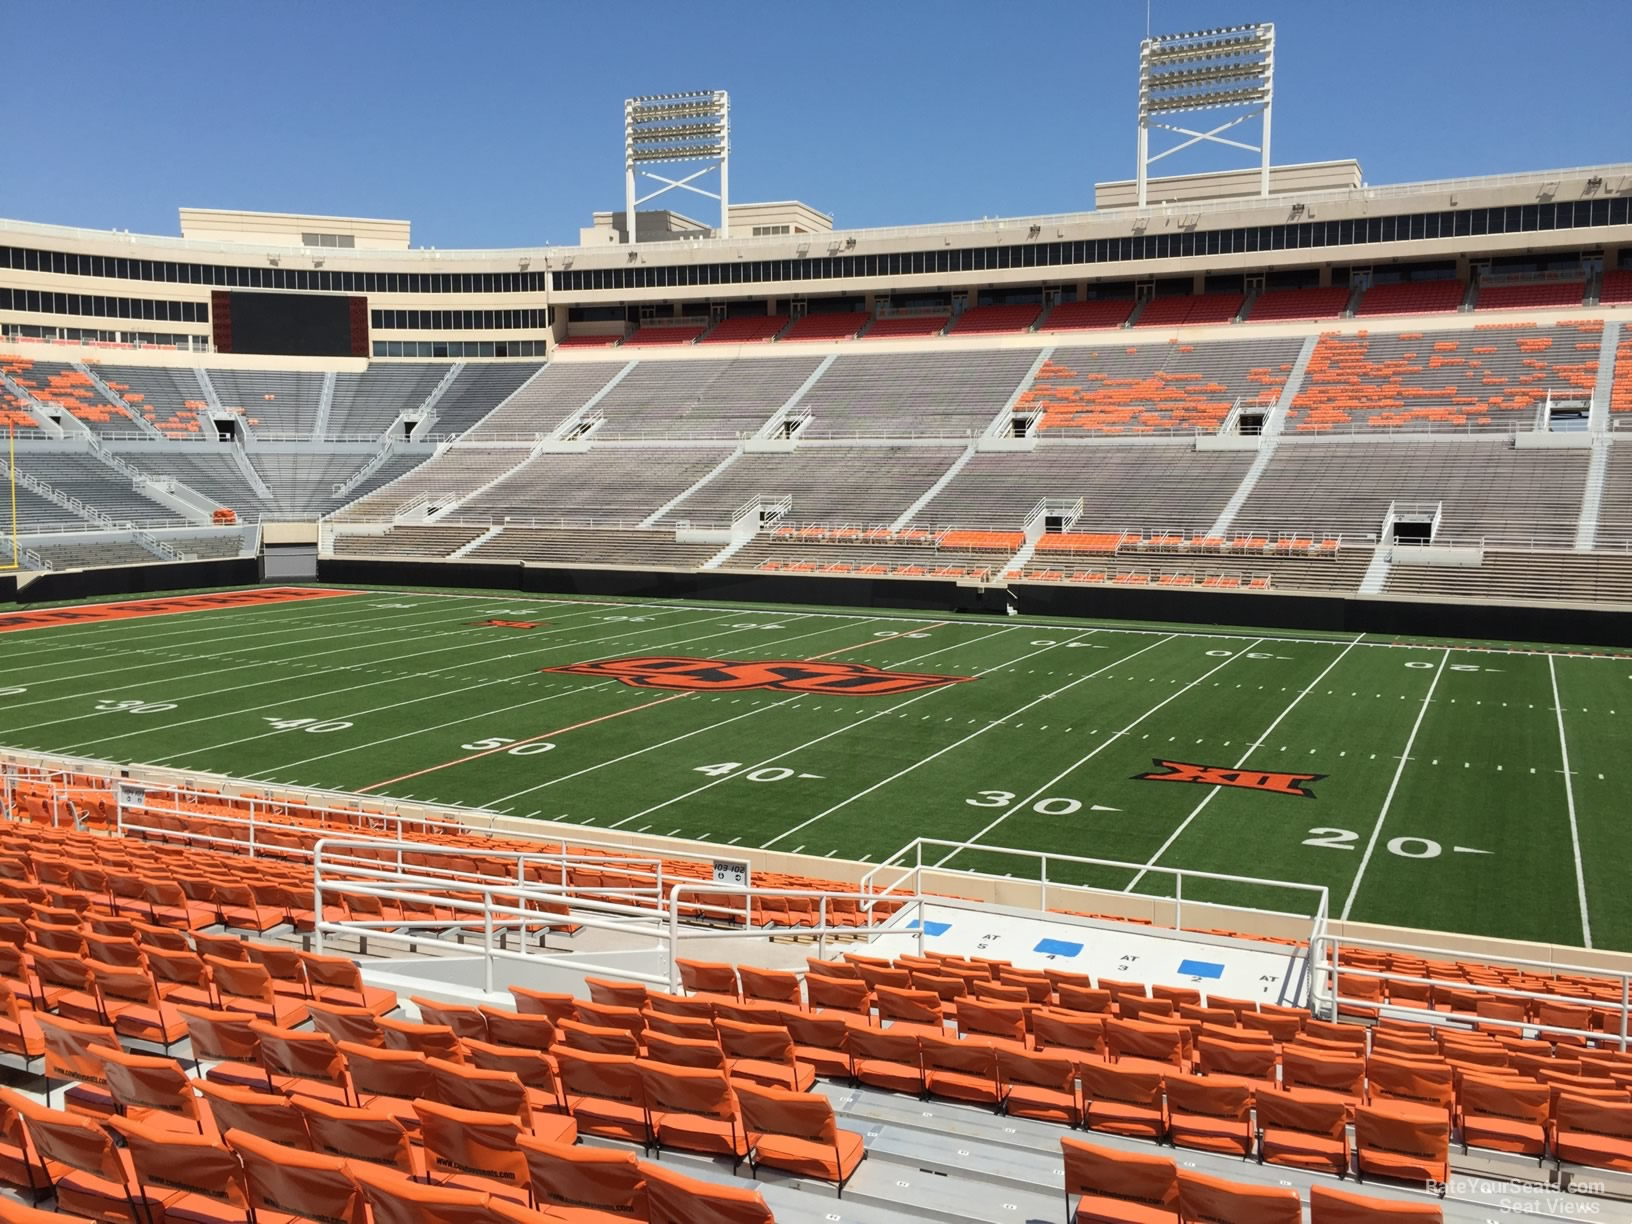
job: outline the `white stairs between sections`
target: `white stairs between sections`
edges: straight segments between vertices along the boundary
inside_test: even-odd
[[[447,556],[449,561],[463,558],[480,546],[498,536],[503,530],[503,524],[497,524],[489,528],[466,544],[455,550]]]
[[[915,515],[949,484],[975,455],[977,448],[972,442],[936,481],[894,521],[890,525],[890,531],[899,531],[910,525]]]
[[[1209,530],[1208,536],[1223,537],[1273,458],[1287,414],[1298,392],[1318,340],[1314,335],[1306,338],[1277,402],[1263,421],[1257,456],[1244,475],[1241,482]]]
[[[663,518],[675,507],[719,476],[723,472],[744,452],[744,448],[739,445],[714,468],[702,476],[691,485],[658,508],[639,523],[640,528],[645,529],[656,527]],[[721,558],[716,557],[712,562],[717,563]]]
[[[337,374],[331,371],[324,374],[317,412],[311,436],[315,440],[322,440],[326,435],[332,412],[333,401],[337,383]]]

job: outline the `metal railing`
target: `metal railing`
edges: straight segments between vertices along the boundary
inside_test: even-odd
[[[1350,978],[1415,984],[1438,990],[1466,992],[1525,1003],[1527,1016],[1535,1013],[1531,1004],[1549,1003],[1588,1008],[1619,1017],[1614,1029],[1593,1030],[1466,1012],[1434,1010],[1428,1013],[1435,1025],[1519,1027],[1528,1035],[1558,1034],[1595,1040],[1613,1039],[1624,1052],[1632,1032],[1632,972],[1479,952],[1469,958],[1480,965],[1509,966],[1543,975],[1593,978],[1619,986],[1618,1001],[1587,995],[1532,991],[1458,979],[1413,976],[1407,972],[1342,963],[1343,950],[1368,949],[1384,955],[1403,955],[1418,959],[1442,961],[1456,957],[1446,949],[1361,938],[1322,932],[1310,940],[1312,1010],[1335,1022],[1342,1007],[1376,1009],[1398,1017],[1417,1018],[1425,1008],[1372,997],[1341,994],[1342,980]]]

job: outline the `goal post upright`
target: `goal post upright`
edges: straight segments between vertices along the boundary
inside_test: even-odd
[[[729,94],[721,89],[641,96],[626,99],[624,106],[626,213],[626,242],[638,242],[636,222],[638,206],[672,190],[685,190],[720,202],[720,220],[714,236],[729,237]],[[647,167],[674,164],[705,164],[683,177],[675,178]],[[718,191],[712,191],[697,185],[698,178],[718,169]],[[663,185],[639,196],[637,179],[643,176]]]
[[[1270,146],[1275,35],[1273,23],[1262,23],[1147,37],[1140,44],[1136,189],[1138,207],[1147,207],[1149,167],[1167,157],[1201,143],[1219,144],[1259,155],[1260,196],[1270,195]],[[1152,156],[1149,148],[1152,127],[1185,138]],[[1262,121],[1258,144],[1223,135],[1254,119]],[[1216,109],[1234,113],[1203,131],[1201,121],[1188,117]]]

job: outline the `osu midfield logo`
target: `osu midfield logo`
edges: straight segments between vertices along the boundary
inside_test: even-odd
[[[729,691],[759,689],[815,694],[877,696],[898,694],[967,681],[965,677],[887,671],[864,664],[821,661],[735,661],[687,657],[651,656],[586,662],[540,670],[615,679],[635,687],[695,691]]]
[[[1153,763],[1162,771],[1136,775],[1136,780],[1153,780],[1233,787],[1308,798],[1317,797],[1303,784],[1320,780],[1327,776],[1320,774],[1259,771],[1221,766],[1212,766],[1155,759]]]

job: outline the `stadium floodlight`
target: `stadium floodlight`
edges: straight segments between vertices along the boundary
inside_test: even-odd
[[[1268,23],[1205,30],[1147,38],[1141,42],[1139,75],[1137,204],[1146,206],[1148,169],[1155,162],[1200,143],[1210,142],[1261,154],[1260,196],[1269,195],[1271,109],[1273,92],[1274,26]],[[1240,112],[1207,130],[1196,130],[1174,121],[1177,117],[1209,110],[1232,110]],[[1255,118],[1262,119],[1261,141],[1256,146],[1221,134]],[[1152,156],[1149,150],[1149,134],[1152,126],[1188,138]]]
[[[674,189],[682,189],[720,201],[720,221],[716,234],[722,238],[729,235],[729,99],[726,91],[697,91],[685,93],[644,96],[625,100],[625,145],[627,242],[637,242],[636,207]],[[678,180],[652,171],[649,166],[701,161],[709,164]],[[720,187],[717,193],[696,185],[696,180],[717,167]],[[637,174],[664,184],[645,195],[637,197]]]

